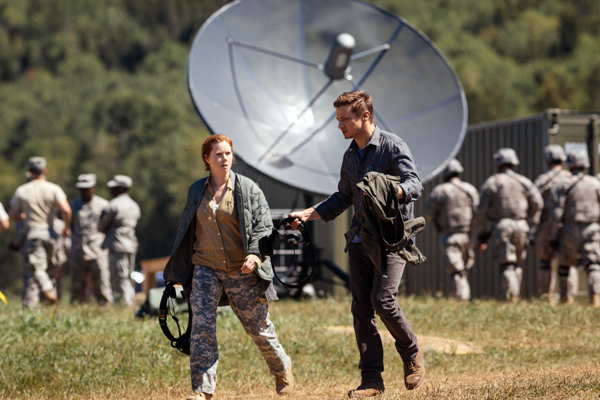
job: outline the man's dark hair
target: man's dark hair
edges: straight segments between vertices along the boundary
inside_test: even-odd
[[[364,91],[355,91],[353,92],[345,92],[338,96],[338,97],[333,104],[335,108],[337,108],[348,105],[352,105],[352,110],[356,115],[360,117],[365,111],[369,111],[369,122],[374,123],[373,111],[373,107],[372,103],[371,96]]]

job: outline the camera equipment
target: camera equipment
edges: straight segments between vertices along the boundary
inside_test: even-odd
[[[182,334],[179,319],[175,316],[175,312],[173,304],[171,304],[177,296],[175,286],[173,282],[167,282],[160,304],[159,311],[159,323],[164,334],[171,342],[171,346],[183,354],[190,355],[190,339],[192,320],[192,313],[188,306],[188,312],[189,318],[186,331]],[[175,337],[168,327],[167,320],[167,316],[171,317],[177,327],[177,337]],[[183,295],[183,288],[180,293]],[[169,299],[173,299],[170,303]]]
[[[269,236],[265,236],[259,240],[259,250],[262,256],[272,256],[274,253],[274,244],[277,239],[284,238],[291,246],[295,246],[294,253],[294,270],[297,266],[296,250],[299,243],[303,243],[310,256],[310,261],[306,276],[300,283],[288,283],[279,278],[275,269],[273,267],[274,274],[277,280],[286,287],[291,288],[300,288],[310,281],[313,275],[314,268],[316,264],[315,250],[311,240],[309,232],[305,223],[294,217],[290,217],[282,219]],[[279,229],[283,226],[291,226],[295,220],[301,221],[298,230],[301,235],[295,233],[291,233],[284,236],[279,233]]]

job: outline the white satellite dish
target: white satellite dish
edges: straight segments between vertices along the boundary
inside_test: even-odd
[[[395,133],[407,142],[412,152],[422,181],[426,182],[436,176],[460,149],[467,128],[467,104],[461,84],[445,58],[427,37],[403,19],[376,6],[355,0],[244,0],[231,3],[219,10],[206,21],[195,38],[188,59],[188,85],[194,104],[211,133],[223,133],[232,138],[236,154],[256,169],[282,182],[313,193],[332,194],[337,188],[342,157],[349,144],[338,130],[332,103],[342,91],[365,90],[373,97],[375,122],[381,129]]]

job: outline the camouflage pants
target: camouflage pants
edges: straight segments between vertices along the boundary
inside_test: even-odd
[[[192,388],[194,392],[214,393],[217,381],[218,349],[216,330],[217,306],[223,292],[227,295],[231,307],[242,324],[247,334],[252,338],[265,359],[271,373],[276,377],[284,375],[290,364],[290,360],[279,342],[273,325],[269,318],[268,305],[260,278],[256,273],[244,274],[240,272],[229,274],[204,266],[195,266],[190,302],[193,314],[192,326],[190,342],[191,346],[190,364]]]
[[[446,269],[451,278],[451,285],[453,296],[462,300],[469,300],[471,296],[470,286],[467,277],[467,271],[474,265],[474,253],[470,238],[468,233],[449,233],[441,236],[441,241],[445,248],[444,250]]]
[[[22,305],[28,308],[34,308],[41,302],[44,300],[44,295],[37,280],[28,268],[23,268],[23,282],[24,282],[22,294]],[[59,294],[58,290],[60,282],[57,281],[56,274],[52,274],[52,276],[49,276],[53,286],[57,288],[57,295]],[[26,255],[22,247],[20,254],[25,266],[26,264]]]
[[[86,300],[86,286],[88,281],[88,277],[91,277],[92,289],[94,296],[99,304],[108,304],[113,303],[113,297],[110,280],[110,275],[107,254],[101,254],[95,259],[88,260],[84,259],[83,254],[78,254],[75,251],[72,257],[70,266],[71,278],[71,303],[84,303]]]
[[[550,245],[551,240],[548,221],[542,221],[538,227],[536,234],[535,245],[535,253],[539,260],[539,281],[541,293],[551,293],[554,291],[555,283],[555,278],[551,268],[551,261],[555,254],[555,250]]]
[[[23,269],[23,275],[24,285],[22,295],[22,303],[25,307],[32,308],[36,307],[43,298],[39,285],[36,280],[28,269]]]
[[[495,223],[492,233],[493,247],[494,257],[501,265],[506,264],[511,264],[518,265],[526,258],[527,252],[526,247],[528,243],[527,237],[529,230],[529,226],[525,220],[516,220],[505,218]]]
[[[115,303],[121,302],[127,305],[134,305],[135,290],[130,275],[133,272],[135,264],[135,254],[129,253],[120,253],[110,251],[109,255],[110,281]]]
[[[559,239],[559,247],[557,252],[557,256],[560,264],[559,271],[561,297],[574,296],[578,289],[578,276],[574,267],[580,263],[584,265],[588,273],[588,290],[590,294],[600,294],[600,225],[597,223],[589,224],[565,224],[560,232]]]
[[[45,230],[36,231],[32,230],[27,233],[26,239],[23,244],[23,255],[25,263],[25,267],[31,274],[42,291],[42,292],[55,291],[55,288],[51,278],[54,273],[54,266],[52,263],[52,256],[54,252],[54,240],[50,235],[49,231]]]
[[[523,273],[521,268],[512,264],[506,264],[501,266],[501,293],[502,297],[507,299],[512,296],[517,297],[520,295],[520,290],[522,282],[522,277]]]

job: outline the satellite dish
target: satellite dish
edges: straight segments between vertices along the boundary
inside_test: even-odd
[[[467,128],[467,104],[460,82],[444,57],[427,37],[403,19],[376,6],[355,0],[241,0],[226,5],[208,19],[195,37],[189,56],[187,68],[188,86],[195,106],[211,133],[223,133],[232,138],[236,154],[256,169],[282,182],[313,193],[332,194],[337,188],[342,157],[349,144],[338,129],[333,102],[343,91],[366,90],[373,97],[375,122],[382,129],[396,134],[407,142],[413,154],[421,179],[426,182],[436,176],[460,149]]]

